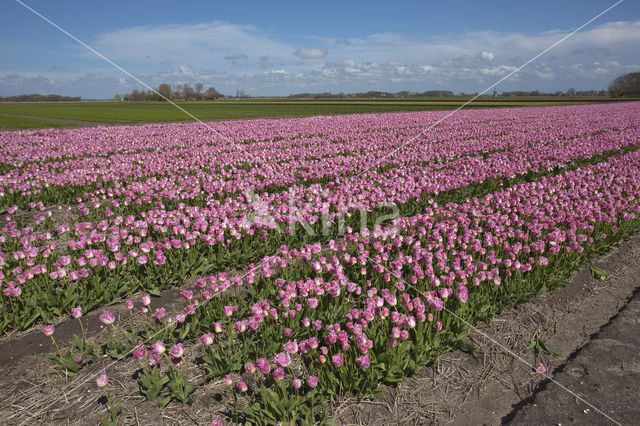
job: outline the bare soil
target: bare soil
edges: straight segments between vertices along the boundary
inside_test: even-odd
[[[547,381],[538,389],[532,397],[518,406],[505,418],[509,423],[518,424],[602,424],[608,422],[622,424],[637,424],[640,417],[640,407],[638,403],[638,394],[640,390],[640,354],[637,350],[640,346],[640,292],[636,292],[635,296],[590,342],[574,354],[570,361],[554,371],[554,379],[575,393],[573,395],[553,382]]]

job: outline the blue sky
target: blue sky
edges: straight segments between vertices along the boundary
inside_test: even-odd
[[[252,95],[283,95],[302,92],[351,92],[367,90],[420,91],[440,89],[470,92],[481,91],[616,2],[612,0],[552,1],[521,2],[517,1],[324,1],[320,2],[286,1],[188,1],[168,3],[146,1],[108,2],[23,0],[27,4],[150,85],[202,82],[206,87],[213,86],[223,93],[234,94],[237,87]],[[89,98],[108,98],[143,87],[14,1],[4,0],[0,8],[0,96],[27,93],[58,93]],[[640,1],[627,0],[498,86],[497,90],[529,90],[604,89],[615,76],[640,69]]]

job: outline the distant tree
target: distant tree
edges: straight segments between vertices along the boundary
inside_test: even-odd
[[[133,89],[131,93],[129,95],[125,95],[125,100],[136,101],[140,100],[140,93],[138,89]]]
[[[203,84],[199,82],[195,84],[195,89],[197,97],[197,98],[201,98],[201,94],[204,86],[203,85]]]
[[[611,95],[616,97],[623,96],[640,96],[640,72],[635,72],[633,73],[628,73],[620,76],[613,80],[613,81],[608,88]]]
[[[33,94],[25,94],[21,95],[12,96],[4,97],[0,97],[0,102],[34,102],[45,101],[49,102],[54,101],[77,101],[81,100],[81,97],[71,97],[54,94],[47,95]]]
[[[162,97],[166,99],[171,99],[172,95],[172,90],[169,84],[163,83],[158,86],[157,91],[161,96]]]
[[[157,93],[160,93],[156,90],[150,90],[146,93],[145,98],[145,100],[156,101],[160,101],[165,100]]]
[[[179,99],[183,98],[183,88],[182,84],[177,84],[175,87],[172,98],[173,97],[175,99]]]
[[[121,101],[122,99],[121,95],[117,94],[116,94],[113,99],[115,101]]]
[[[292,98],[309,98],[313,97],[313,95],[309,93],[299,93],[295,94],[291,94],[287,97]]]
[[[190,100],[194,98],[194,92],[195,94],[193,87],[187,84],[184,84],[183,86],[182,93],[185,100]]]

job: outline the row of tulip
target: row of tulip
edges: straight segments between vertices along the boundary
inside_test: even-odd
[[[328,398],[341,395],[376,396],[380,383],[397,384],[418,368],[459,344],[474,322],[491,321],[495,313],[559,283],[588,259],[640,229],[640,152],[632,152],[601,162],[472,198],[460,203],[432,204],[419,215],[396,218],[391,225],[349,233],[340,241],[317,242],[299,247],[282,246],[276,254],[234,276],[221,272],[196,281],[192,289],[183,290],[184,311],[172,317],[159,307],[142,327],[127,326],[126,339],[115,335],[105,348],[114,358],[129,354],[140,361],[139,389],[147,398],[164,405],[172,400],[187,402],[197,387],[220,381],[228,384],[235,401],[227,407],[235,422],[272,423],[283,421],[322,421],[327,414],[321,408]],[[205,361],[202,381],[189,380],[182,363],[193,363],[199,352]],[[140,307],[147,316],[150,298],[142,298]],[[114,316],[106,312],[100,320],[113,326]],[[126,308],[135,309],[135,302],[129,301]]]
[[[451,179],[445,171],[454,166],[465,174],[483,160],[491,161],[494,170],[500,170],[505,155],[485,158],[493,152],[513,151],[511,157],[526,154],[526,158],[539,163],[536,167],[551,167],[554,159],[553,152],[576,148],[575,138],[583,144],[602,142],[589,140],[596,136],[618,140],[632,137],[639,124],[634,108],[618,108],[605,114],[593,107],[581,111],[581,119],[577,119],[575,108],[564,107],[534,114],[529,110],[509,110],[485,124],[487,113],[482,111],[464,112],[466,122],[443,123],[421,135],[422,128],[410,127],[411,131],[402,132],[408,124],[422,120],[428,124],[439,117],[433,113],[422,113],[372,117],[351,116],[330,121],[325,118],[283,121],[278,129],[271,129],[263,134],[266,142],[252,144],[248,150],[235,139],[225,142],[207,137],[194,125],[164,125],[163,131],[156,125],[103,132],[101,138],[94,134],[97,130],[53,131],[54,147],[48,147],[46,137],[27,137],[8,133],[0,136],[8,149],[1,162],[18,165],[0,177],[0,206],[8,207],[15,201],[25,207],[28,201],[68,202],[83,194],[106,188],[105,195],[125,199],[132,203],[201,198],[205,201],[240,193],[249,188],[257,192],[272,192],[284,187],[299,186],[305,183],[344,180],[337,189],[343,191],[356,190],[353,200],[362,195],[359,186],[373,179],[380,179],[381,190],[422,191],[443,179]],[[84,152],[81,142],[78,151],[86,153],[79,158],[57,157],[59,153],[84,140],[94,151]],[[314,127],[310,120],[320,120],[322,133],[309,135],[301,130]],[[16,160],[15,155],[29,152],[35,161],[24,164]],[[161,134],[166,145],[150,144],[143,142]],[[448,164],[458,158],[473,156],[471,164]],[[118,150],[123,143],[141,147],[133,152]],[[360,130],[363,120],[370,125],[375,122],[380,128]],[[349,176],[366,170],[371,163],[379,166],[361,176]],[[409,181],[396,188],[388,183],[399,179]],[[542,142],[555,144],[536,156],[538,150],[544,146]],[[391,150],[407,144],[390,158],[386,158]],[[291,136],[291,127],[301,128],[299,134]],[[445,174],[434,181],[434,170]],[[607,135],[621,131],[627,133],[619,136]],[[120,132],[130,131],[130,137],[123,137]],[[30,149],[24,146],[25,139],[31,143]],[[185,135],[176,139],[175,132]]]
[[[187,277],[207,271],[259,260],[263,255],[275,252],[282,243],[295,246],[310,241],[319,236],[325,240],[356,227],[362,219],[356,215],[346,219],[342,227],[322,228],[325,224],[319,222],[312,228],[296,233],[289,233],[267,227],[257,234],[251,229],[222,226],[215,239],[211,235],[212,226],[202,219],[201,210],[185,207],[179,210],[180,215],[148,216],[146,221],[136,221],[133,216],[118,219],[110,228],[104,220],[94,228],[92,223],[82,222],[75,225],[73,229],[68,225],[60,225],[54,233],[35,234],[31,227],[9,230],[9,239],[4,241],[5,247],[10,248],[8,257],[0,252],[0,261],[8,272],[0,272],[7,282],[4,296],[20,296],[20,306],[6,305],[1,325],[8,328],[29,326],[39,318],[46,320],[52,315],[58,315],[78,303],[82,303],[90,309],[139,288],[150,290],[156,294],[166,285],[179,283]],[[427,198],[418,203],[399,205],[398,212],[420,211],[434,201]],[[364,227],[371,223],[385,211],[373,211],[369,220],[364,222]],[[55,240],[59,240],[69,234],[66,246],[59,247]],[[480,190],[486,192],[493,187],[485,184]],[[200,233],[208,228],[209,235]],[[191,220],[194,224],[190,230]]]
[[[598,116],[591,107],[585,110],[599,118],[591,121],[601,126],[583,129],[589,136],[566,140],[573,133],[563,125],[555,136],[541,124],[550,125],[547,115],[583,111],[575,108],[559,108],[544,114],[535,122],[531,110],[512,110],[499,120],[494,117],[494,126],[519,128],[511,123],[514,115],[525,116],[538,125],[549,141],[536,144],[530,142],[479,156],[487,146],[466,144],[458,140],[459,151],[449,151],[452,161],[434,166],[419,166],[406,157],[394,167],[379,174],[368,173],[327,185],[291,186],[289,191],[242,196],[209,202],[206,207],[179,203],[174,210],[160,209],[142,210],[136,215],[121,215],[113,212],[141,194],[105,190],[111,203],[88,195],[76,205],[47,209],[42,201],[31,203],[29,207],[37,212],[26,226],[17,205],[8,209],[0,240],[0,277],[6,284],[2,295],[18,298],[3,301],[0,328],[28,327],[40,318],[47,320],[80,302],[90,309],[141,288],[157,293],[166,285],[179,283],[187,277],[208,271],[255,262],[283,245],[298,247],[307,243],[339,237],[353,228],[373,225],[380,218],[415,215],[435,201],[463,200],[467,196],[487,193],[502,185],[559,173],[564,168],[570,168],[636,149],[634,103],[613,115],[601,108]],[[389,126],[399,120],[396,116],[380,116],[379,126]],[[357,135],[373,135],[378,129],[355,126]],[[611,118],[615,125],[602,126],[605,118]],[[241,189],[255,182],[248,180],[239,183]],[[485,112],[468,113],[480,120]],[[399,116],[405,120],[417,118],[409,114]],[[133,182],[149,192],[152,187]],[[405,127],[397,126],[393,131],[401,132]],[[294,143],[305,139],[291,137]],[[389,147],[381,142],[381,151]],[[270,146],[281,142],[269,140]],[[167,202],[163,194],[155,195]],[[416,151],[412,144],[407,150]]]

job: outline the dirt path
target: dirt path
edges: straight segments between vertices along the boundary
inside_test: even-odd
[[[505,420],[513,424],[602,424],[609,421],[613,424],[637,424],[640,417],[640,354],[640,293],[636,292],[632,300],[598,333],[565,364],[554,372],[554,379],[576,393],[582,400],[571,394],[552,382],[546,382],[539,387],[530,400],[515,409]]]

